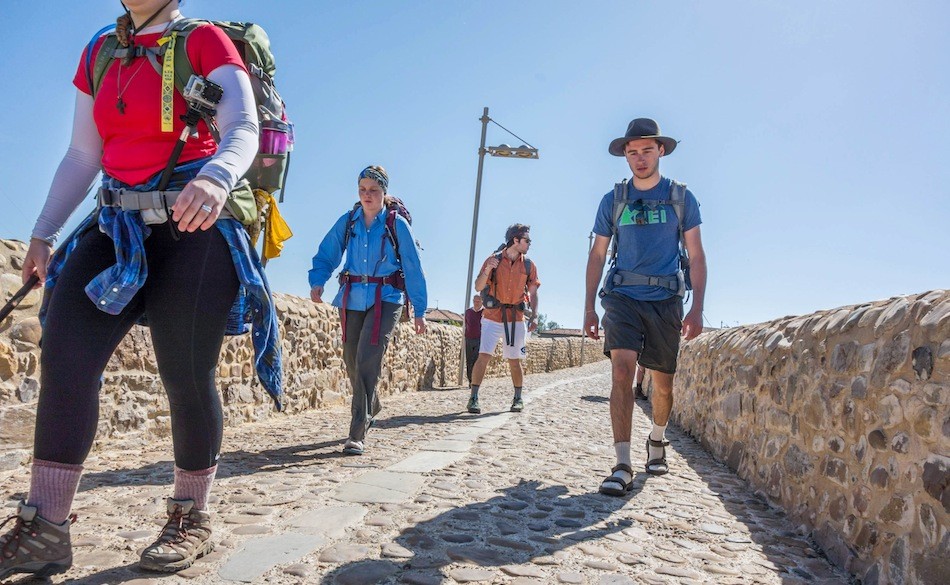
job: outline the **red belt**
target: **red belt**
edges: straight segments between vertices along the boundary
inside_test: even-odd
[[[405,279],[400,271],[387,276],[378,276],[356,275],[342,272],[339,277],[340,284],[344,287],[343,291],[341,316],[342,340],[346,343],[346,312],[348,296],[353,283],[376,284],[374,308],[374,322],[371,340],[371,345],[378,345],[381,320],[381,293],[383,285],[389,285],[400,290],[405,290]]]

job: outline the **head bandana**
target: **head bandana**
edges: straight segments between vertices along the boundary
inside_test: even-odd
[[[384,193],[388,193],[388,177],[383,169],[377,166],[369,166],[362,170],[359,175],[359,179],[368,178],[375,180],[381,187]]]

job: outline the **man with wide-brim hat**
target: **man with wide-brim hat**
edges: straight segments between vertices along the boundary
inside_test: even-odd
[[[633,382],[637,365],[651,370],[653,424],[644,446],[647,474],[662,475],[668,473],[665,433],[672,409],[672,390],[680,339],[692,339],[702,332],[702,316],[706,279],[706,262],[700,234],[701,219],[698,202],[685,185],[660,175],[658,159],[673,152],[679,142],[663,134],[655,120],[639,117],[630,122],[624,135],[609,142],[609,154],[625,157],[632,175],[601,198],[593,230],[596,235],[588,260],[586,275],[585,335],[598,339],[600,322],[594,304],[599,295],[603,307],[604,351],[612,361],[611,420],[617,464],[601,483],[599,492],[620,497],[631,490],[634,476],[630,451],[634,401]],[[600,293],[596,292],[609,250],[611,262]],[[683,317],[683,300],[691,284],[692,296],[691,310]]]

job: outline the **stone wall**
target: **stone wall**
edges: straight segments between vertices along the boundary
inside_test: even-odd
[[[285,409],[289,414],[348,402],[351,390],[344,368],[338,316],[334,308],[289,295],[275,294],[284,357]],[[42,294],[38,290],[30,293],[13,313],[0,324],[0,470],[28,461],[33,438],[33,421],[39,387],[39,343],[41,331],[37,315]],[[137,325],[120,345],[106,368],[100,411],[99,438],[120,434],[170,435],[168,404],[157,372],[148,330]],[[381,397],[417,389],[457,385],[462,329],[455,326],[431,324],[425,336],[415,336],[410,323],[399,325],[385,358],[379,389]],[[273,404],[256,379],[251,360],[253,353],[249,335],[225,339],[218,374],[228,426],[275,416]],[[531,339],[525,364],[525,373],[536,373],[580,365],[580,343],[578,339]],[[0,240],[0,303],[5,303],[21,286],[20,270],[26,247],[22,242]],[[586,363],[603,358],[601,343],[587,340],[584,346]],[[508,364],[497,356],[489,367],[488,376],[508,376]]]
[[[788,514],[798,527],[810,533],[831,559],[866,583],[948,583],[950,575],[950,291],[936,291],[703,334],[683,347],[675,386],[674,420]]]

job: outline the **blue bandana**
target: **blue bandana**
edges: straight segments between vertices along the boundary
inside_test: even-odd
[[[368,178],[375,180],[381,187],[384,193],[388,193],[388,177],[385,172],[381,167],[369,166],[362,170],[359,175],[359,179]]]

